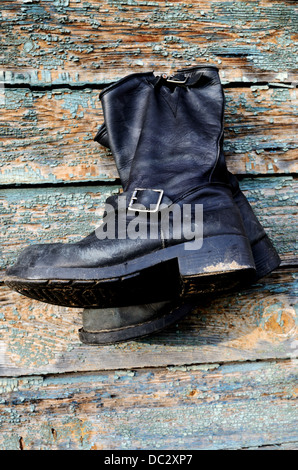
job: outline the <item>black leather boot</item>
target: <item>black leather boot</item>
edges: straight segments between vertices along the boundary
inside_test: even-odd
[[[29,297],[60,305],[89,307],[98,306],[105,307],[129,305],[166,300],[229,288],[242,282],[255,273],[255,267],[249,242],[246,235],[238,208],[232,196],[227,169],[221,149],[223,130],[223,111],[224,97],[217,70],[212,67],[202,67],[179,72],[174,78],[155,77],[153,73],[132,75],[105,89],[101,95],[112,94],[125,84],[132,97],[149,95],[140,120],[137,143],[128,178],[122,196],[109,198],[108,203],[116,209],[116,222],[112,210],[108,211],[104,224],[83,240],[74,244],[60,244],[35,245],[24,250],[15,265],[7,270],[6,284]],[[204,234],[202,246],[190,238],[199,227],[195,211],[202,204],[204,209]],[[179,237],[168,210],[175,207],[182,211],[186,205],[192,210],[181,223]],[[117,226],[115,238],[99,239],[111,221]],[[154,235],[135,239],[135,232],[128,230],[138,224],[141,232]],[[136,77],[140,81],[136,90]],[[168,216],[168,226],[163,226]]]
[[[101,125],[94,139],[96,141],[104,147],[111,149],[119,174],[122,186],[125,187],[128,181],[131,167],[141,130],[142,117],[147,105],[148,91],[141,86],[143,78],[136,75],[134,79],[135,83],[135,90],[131,90],[131,81],[128,86],[129,92],[124,89],[128,85],[124,83],[123,87],[118,87],[111,93],[101,93],[101,100],[104,112],[104,118],[105,122]],[[250,242],[256,268],[256,272],[253,280],[254,282],[270,273],[279,266],[281,261],[277,252],[261,224],[257,218],[247,199],[241,190],[237,179],[232,173],[228,172],[228,181],[231,187],[234,200],[240,211],[246,234]],[[202,70],[207,66],[199,67],[191,69],[185,69],[185,72],[198,69]],[[220,151],[223,156],[223,139],[221,139],[220,146]]]
[[[106,309],[85,309],[83,316],[83,327],[80,331],[80,337],[83,342],[90,344],[105,344],[109,342],[121,341],[146,335],[180,320],[192,310],[193,305],[189,303],[162,302],[153,304]],[[136,76],[136,95],[137,99],[133,99],[133,94],[125,92],[125,82],[122,91],[120,86],[116,91],[116,96],[108,93],[101,97],[108,123],[108,130],[105,122],[101,125],[94,140],[108,149],[113,147],[113,154],[117,167],[122,185],[127,183],[130,171],[130,167],[135,151],[141,129],[142,114],[146,109],[146,100],[148,96],[148,90],[146,89],[142,98],[138,90],[139,83]],[[236,177],[229,172],[229,181],[232,187],[233,197],[240,211],[246,233],[250,241],[256,266],[256,275],[252,281],[256,281],[279,266],[280,260],[276,251],[241,190]],[[223,146],[221,141],[221,152]]]

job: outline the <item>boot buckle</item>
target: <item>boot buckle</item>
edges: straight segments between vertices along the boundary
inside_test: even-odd
[[[163,78],[165,80],[170,83],[174,83],[177,84],[182,85],[186,83],[188,78],[187,77],[183,80],[175,79],[175,75],[169,75],[165,73],[159,73],[157,72],[153,74],[157,77]]]
[[[133,192],[128,206],[128,210],[132,211],[145,212],[157,212],[159,209],[160,205],[163,195],[164,191],[160,189],[142,188],[136,188]],[[139,209],[134,207],[135,201],[138,201],[138,193],[142,191],[152,191],[156,193],[159,193],[157,201],[155,204],[150,204],[150,206],[154,205],[154,208],[152,209],[147,208],[143,209]],[[142,204],[141,202],[138,203]]]
[[[187,78],[183,79],[185,80],[180,80],[173,78],[171,77],[173,76],[170,77],[166,79],[168,81],[166,82],[178,84],[182,85],[180,84],[185,84],[187,82]]]

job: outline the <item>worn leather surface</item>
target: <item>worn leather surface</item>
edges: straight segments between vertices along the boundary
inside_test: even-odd
[[[231,234],[245,234],[238,208],[234,202],[229,184],[227,170],[220,144],[222,139],[223,129],[224,96],[217,69],[206,66],[180,72],[173,79],[183,83],[174,83],[162,77],[157,77],[152,73],[132,74],[104,90],[100,96],[102,101],[105,121],[108,128],[117,129],[109,143],[123,181],[124,191],[121,197],[126,199],[126,208],[135,192],[136,188],[163,190],[162,203],[169,206],[171,203],[182,204],[204,204],[204,236],[215,236],[226,233]],[[115,239],[98,240],[96,231],[77,243],[37,245],[28,248],[23,252],[14,266],[7,271],[9,275],[22,276],[24,269],[43,266],[60,267],[101,267],[115,265],[176,243],[183,243],[185,239],[175,240],[170,237],[164,242],[160,228],[158,239],[137,239],[123,238],[117,233]],[[156,192],[148,191],[140,194],[135,202],[147,206],[156,204]],[[125,226],[139,213],[130,212]],[[120,210],[117,214],[118,221],[126,214]],[[112,203],[116,199],[110,198],[108,203]],[[148,224],[148,220],[144,219],[144,224]]]
[[[147,105],[149,97],[148,89],[145,85],[145,81],[152,83],[156,83],[156,78],[151,74],[136,74],[129,80],[124,79],[123,83],[119,87],[118,85],[109,87],[100,94],[101,101],[104,111],[105,121],[100,127],[94,139],[100,144],[112,150],[122,185],[126,187],[129,179],[132,162],[137,146],[141,131],[141,124]],[[231,188],[234,200],[240,211],[247,235],[252,245],[267,235],[253,211],[248,201],[240,189],[237,178],[232,173],[228,172],[223,174]],[[217,68],[213,66],[208,67],[203,67],[178,70],[176,77],[182,79],[189,75],[193,82],[200,73],[201,84],[205,81],[207,87],[209,77],[216,76],[217,72]],[[220,160],[224,162],[223,147],[223,135],[220,142]],[[222,165],[218,165],[215,170],[219,174],[216,178],[220,178],[220,170],[222,170]],[[195,129],[199,132],[206,127],[204,122],[202,127]],[[210,80],[218,83],[219,79],[217,77]],[[215,92],[221,94],[217,87]],[[162,95],[167,97],[167,91]],[[169,107],[170,103],[171,98],[169,98]],[[172,107],[174,107],[172,99]],[[206,108],[206,115],[208,111]]]

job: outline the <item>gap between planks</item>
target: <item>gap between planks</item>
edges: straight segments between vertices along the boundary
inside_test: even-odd
[[[290,366],[294,358],[262,358],[227,361],[219,361],[207,363],[203,362],[188,363],[176,365],[177,364],[161,365],[137,365],[133,367],[127,367],[123,366],[115,367],[110,367],[86,370],[53,372],[35,373],[33,372],[28,375],[21,374],[16,376],[1,374],[0,379],[6,379],[9,381],[23,380],[30,381],[30,378],[44,380],[44,379],[51,380],[75,379],[87,379],[95,376],[113,372],[116,374],[118,370],[120,374],[127,373],[141,372],[149,374],[152,372],[193,372],[197,371],[202,373],[206,372],[213,371],[221,367],[230,368],[234,367],[245,366],[249,367],[255,364],[266,365],[284,364]],[[93,348],[95,346],[89,346]],[[298,370],[296,366],[295,370]]]
[[[112,80],[106,83],[93,83],[93,82],[82,84],[74,84],[68,83],[54,84],[52,83],[47,85],[43,84],[39,85],[27,83],[16,83],[2,82],[4,87],[4,88],[15,89],[28,89],[31,91],[47,91],[63,89],[76,90],[80,90],[91,89],[100,91],[110,86],[118,81]],[[244,81],[234,81],[226,82],[222,79],[222,84],[224,89],[260,87],[268,87],[268,89],[285,88],[298,88],[298,82],[294,81],[286,82],[277,82],[255,81],[248,82]],[[131,73],[124,75],[126,76],[131,75]]]
[[[81,187],[91,186],[96,186],[100,185],[109,187],[110,186],[121,185],[121,182],[119,178],[112,178],[108,180],[100,179],[94,181],[90,181],[86,180],[78,181],[67,180],[55,183],[48,182],[28,183],[18,183],[20,182],[14,184],[10,183],[7,184],[3,183],[0,184],[0,189],[18,189],[58,188],[63,188],[68,186]],[[256,174],[252,173],[238,174],[234,174],[237,178],[239,182],[247,178],[255,179],[262,178],[277,178],[290,177],[294,179],[294,180],[298,179],[297,173],[291,172],[289,173],[260,173]]]

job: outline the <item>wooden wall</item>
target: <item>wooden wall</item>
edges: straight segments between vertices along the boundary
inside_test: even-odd
[[[105,198],[120,187],[118,175],[111,155],[92,140],[103,119],[98,94],[104,86],[130,73],[151,70],[169,72],[199,63],[212,63],[218,65],[226,93],[225,152],[229,169],[240,177],[242,188],[281,255],[282,263],[280,268],[243,292],[201,300],[192,314],[175,326],[141,340],[109,346],[88,346],[80,343],[77,332],[81,325],[81,310],[48,305],[28,299],[0,285],[0,449],[87,449],[287,449],[298,448],[297,373],[298,369],[297,260],[297,9],[294,1],[258,0],[184,2],[180,1],[90,0],[2,0],[0,16],[0,203],[1,225],[0,240],[1,272],[15,260],[21,249],[29,244],[54,241],[76,241],[91,232],[99,223]]]

